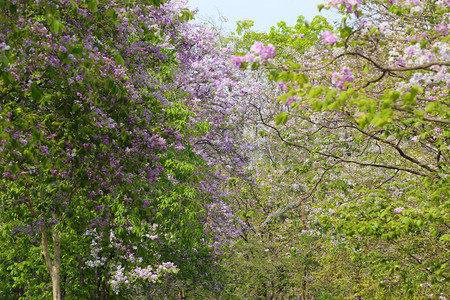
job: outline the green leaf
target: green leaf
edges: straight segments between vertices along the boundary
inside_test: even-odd
[[[257,62],[254,62],[251,67],[252,70],[257,70],[260,66],[261,65]]]
[[[442,241],[446,242],[450,242],[450,234],[445,234],[441,236],[440,239]]]
[[[99,11],[98,10],[98,2],[99,4],[98,0],[86,0],[86,3],[90,11],[95,12]]]
[[[76,55],[81,54],[83,53],[83,48],[81,47],[76,47],[71,50],[71,54],[78,54]]]
[[[285,124],[287,122],[288,118],[288,114],[285,112],[284,112],[280,114],[275,117],[275,121],[276,125],[278,125],[282,123],[283,124]]]
[[[329,100],[330,100],[336,96],[337,94],[337,90],[335,89],[330,89],[327,93],[326,99]]]
[[[422,119],[423,119],[425,112],[421,110],[415,109],[414,111],[414,115],[419,118]]]
[[[118,53],[117,52],[114,56],[116,64],[119,65],[123,65],[124,67],[125,63],[124,60],[120,54]]]
[[[81,106],[81,104],[74,104],[72,107],[72,111],[73,113],[77,111]]]
[[[424,49],[428,43],[428,40],[425,39],[421,41],[420,44],[421,49]]]
[[[315,88],[310,90],[310,92],[308,94],[308,98],[313,99],[311,98],[316,98],[318,96],[323,92],[323,87],[321,86],[319,86]]]
[[[437,103],[433,102],[431,103],[429,103],[426,108],[425,111],[428,113],[430,113],[436,109]]]
[[[43,93],[40,87],[35,83],[34,82],[31,86],[31,95],[34,101],[39,102],[43,97]]]
[[[54,33],[59,33],[63,31],[63,26],[61,22],[55,19],[55,21],[54,19],[51,25],[51,28]]]
[[[277,70],[272,70],[269,74],[269,80],[278,81],[279,81],[279,71]]]
[[[340,29],[340,34],[341,38],[345,38],[349,36],[352,32],[352,29],[350,27],[346,26],[346,27]]]

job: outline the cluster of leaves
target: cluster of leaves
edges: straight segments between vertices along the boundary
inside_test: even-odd
[[[250,20],[238,21],[236,32],[223,39],[227,42],[233,42],[236,53],[243,53],[248,52],[255,41],[259,41],[265,44],[271,43],[277,46],[278,53],[277,57],[286,59],[296,54],[300,54],[312,46],[320,42],[320,34],[325,30],[331,30],[332,27],[323,16],[317,16],[309,23],[301,14],[297,19],[295,26],[289,26],[283,21],[279,22],[276,26],[271,27],[270,32],[256,32],[252,30],[253,25],[253,21]]]

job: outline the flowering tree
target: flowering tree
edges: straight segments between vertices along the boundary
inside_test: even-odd
[[[2,293],[13,293],[35,298],[49,298],[46,273],[50,275],[54,300],[66,297],[90,297],[94,293],[96,298],[168,294],[170,290],[161,291],[161,276],[170,273],[164,283],[173,293],[205,282],[219,289],[217,280],[211,276],[214,270],[214,244],[220,242],[223,231],[234,224],[233,212],[226,204],[226,180],[232,176],[246,176],[241,167],[246,163],[246,143],[241,141],[240,116],[232,111],[248,91],[242,78],[237,76],[227,55],[231,50],[215,49],[212,33],[184,22],[192,17],[182,1],[140,1],[132,3],[105,1],[1,2],[1,98],[0,107],[2,239],[1,274]],[[210,69],[202,69],[207,62]],[[44,264],[32,263],[33,259]]]
[[[293,53],[288,60],[284,59],[267,64],[265,69],[271,71],[270,78],[278,82],[285,94],[277,99],[285,108],[273,121],[264,118],[265,108],[261,109],[263,123],[271,134],[275,134],[283,144],[291,149],[290,155],[304,156],[303,162],[299,166],[301,179],[307,179],[310,173],[316,184],[307,187],[308,180],[300,180],[299,185],[309,198],[299,197],[270,214],[266,223],[304,205],[308,205],[308,221],[320,229],[316,234],[323,238],[322,268],[312,272],[316,279],[312,287],[337,297],[426,297],[448,295],[448,217],[448,91],[449,85],[447,69],[449,65],[448,22],[449,3],[444,1],[328,1],[322,8],[338,8],[344,15],[342,23],[335,31],[329,28],[323,31],[321,44],[303,53]],[[239,58],[239,64],[248,58]]]
[[[321,246],[308,216],[310,203],[314,201],[314,192],[317,185],[317,169],[303,161],[309,157],[280,142],[277,134],[268,130],[267,123],[275,125],[273,120],[276,115],[286,110],[285,106],[276,105],[274,100],[284,92],[277,84],[266,80],[267,70],[251,71],[252,77],[262,85],[259,97],[249,104],[256,112],[251,118],[246,131],[247,138],[258,144],[252,155],[251,171],[255,177],[256,184],[236,182],[232,189],[245,191],[233,200],[232,206],[236,208],[245,224],[240,234],[228,248],[223,261],[224,270],[228,271],[225,294],[230,297],[245,298],[266,298],[308,296],[308,291],[312,290],[312,273],[317,269]],[[303,54],[320,39],[323,29],[333,28],[318,16],[309,27],[301,16],[294,28],[281,23],[268,34],[253,33],[250,28],[243,28],[239,35],[228,37],[237,47],[237,52],[250,51],[246,56],[232,57],[233,62],[240,67],[251,66],[255,68],[260,64],[290,58],[293,53]],[[299,128],[294,122],[289,129],[285,128],[290,136],[298,134]],[[276,47],[277,56],[272,58]]]

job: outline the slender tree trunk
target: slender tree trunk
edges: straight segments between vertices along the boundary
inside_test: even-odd
[[[301,299],[303,300],[307,300],[306,297],[306,279],[304,279],[302,283],[302,295]]]
[[[82,265],[82,259],[81,254],[78,254],[78,260],[79,276],[80,287],[83,287],[84,285],[84,277]]]
[[[108,277],[108,269],[105,264],[104,271],[104,277],[102,285],[102,299],[107,300],[109,299],[109,292],[107,283]]]
[[[95,299],[100,299],[101,293],[100,295],[101,285],[101,276],[100,278],[101,271],[98,266],[95,269],[96,286],[95,295]]]
[[[47,230],[43,224],[40,227],[42,234],[42,238],[41,242],[43,249],[42,254],[44,257],[47,269],[48,269],[52,281],[53,295],[53,300],[61,300],[61,291],[60,284],[61,286],[60,277],[60,255],[61,257],[60,248],[60,237],[59,233],[55,230],[54,226],[51,227],[53,246],[53,262],[50,253],[50,248],[48,242],[48,237]]]
[[[304,273],[302,285],[302,300],[307,300],[307,279],[308,271],[307,267],[304,267]]]

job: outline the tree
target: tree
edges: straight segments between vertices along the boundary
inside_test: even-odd
[[[245,86],[226,68],[211,77],[225,80],[218,89],[201,96],[176,85],[185,84],[182,73],[203,59],[214,59],[213,65],[233,67],[224,51],[211,49],[212,36],[185,22],[193,15],[177,2],[141,1],[132,3],[103,1],[54,1],[46,2],[22,1],[18,3],[1,2],[2,50],[0,125],[1,129],[2,219],[2,270],[0,274],[3,296],[10,292],[21,296],[47,298],[49,285],[40,262],[44,263],[51,279],[54,299],[73,297],[102,299],[127,296],[134,297],[144,291],[151,295],[184,293],[184,289],[195,287],[202,276],[214,273],[214,257],[212,244],[223,226],[232,224],[233,216],[221,209],[225,207],[226,180],[223,187],[215,185],[229,176],[246,176],[241,170],[246,160],[242,152],[245,143],[235,143],[231,150],[218,140],[225,135],[238,140],[242,130],[232,120],[238,116],[231,111],[233,97],[224,93],[233,87],[240,96]],[[205,47],[193,53],[192,44],[205,41]],[[217,279],[213,276],[201,281],[218,287]],[[210,168],[217,160],[224,164],[223,168]],[[220,99],[225,110],[211,104]],[[201,99],[203,106],[190,105],[196,99]],[[160,278],[166,273],[179,274],[168,276],[162,283]],[[199,73],[192,78],[200,82],[203,75]],[[192,33],[197,34],[197,40],[189,38]],[[20,252],[19,245],[30,250]],[[224,224],[217,223],[226,216]],[[208,82],[210,90],[215,82]]]
[[[317,289],[339,298],[352,297],[424,297],[431,294],[440,296],[448,294],[448,190],[448,88],[447,69],[449,65],[447,23],[449,6],[443,1],[408,2],[404,1],[330,1],[324,7],[337,6],[344,15],[341,26],[335,30],[327,30],[322,33],[322,43],[302,53],[266,63],[265,70],[272,71],[269,77],[277,82],[285,92],[277,101],[287,107],[273,121],[264,117],[267,108],[261,107],[262,121],[266,128],[264,135],[273,134],[290,150],[289,155],[303,157],[303,162],[294,167],[300,169],[302,190],[312,192],[307,215],[310,224],[316,224],[317,233],[323,240],[321,267],[313,272]],[[304,205],[304,198],[300,197],[287,203],[270,215],[266,223]],[[233,59],[244,67],[251,65],[258,68],[253,55]],[[308,186],[308,176],[316,183]]]

